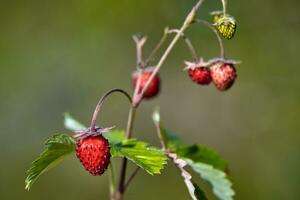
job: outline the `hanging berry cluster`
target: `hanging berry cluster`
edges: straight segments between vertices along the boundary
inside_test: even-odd
[[[137,109],[144,99],[150,100],[159,94],[161,81],[158,73],[178,40],[183,38],[192,56],[193,62],[185,62],[185,69],[193,82],[200,85],[208,85],[212,82],[218,90],[225,91],[231,88],[236,80],[237,74],[235,66],[238,62],[234,60],[225,58],[224,49],[221,36],[226,39],[232,39],[236,31],[236,21],[226,10],[227,4],[226,0],[222,0],[223,11],[212,11],[212,23],[197,18],[196,14],[204,0],[198,0],[179,29],[165,29],[163,36],[150,54],[148,58],[144,59],[143,48],[146,42],[146,37],[133,36],[137,49],[137,58],[136,69],[132,75],[132,83],[134,91],[132,96],[122,89],[112,89],[103,95],[96,106],[92,118],[90,126],[86,127],[66,113],[65,120],[65,127],[73,132],[73,135],[63,134],[57,134],[48,139],[46,143],[46,148],[32,164],[31,168],[27,171],[26,188],[29,190],[38,177],[53,166],[58,164],[67,155],[71,155],[75,153],[82,165],[91,175],[100,176],[109,168],[111,172],[111,200],[122,200],[129,185],[141,168],[151,175],[160,173],[169,158],[179,169],[192,199],[207,199],[205,193],[192,179],[191,175],[186,168],[188,166],[198,174],[211,185],[213,192],[219,200],[232,200],[234,195],[231,182],[228,178],[226,162],[212,149],[198,145],[188,146],[180,139],[161,125],[158,109],[153,113],[153,119],[161,147],[150,146],[148,143],[132,138],[134,123]],[[129,100],[130,108],[126,130],[113,130],[115,127],[104,128],[96,125],[98,116],[105,101],[113,93],[121,93]],[[206,61],[199,57],[190,39],[185,35],[185,31],[194,24],[200,24],[205,25],[213,31],[216,36],[220,49],[220,56]],[[153,64],[155,56],[170,34],[175,34],[175,36],[156,64]],[[120,167],[118,185],[116,183],[112,157],[122,157],[122,163]],[[127,172],[128,159],[138,166],[127,179]]]

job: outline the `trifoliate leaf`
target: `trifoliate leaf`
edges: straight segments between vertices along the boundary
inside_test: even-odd
[[[190,195],[193,200],[207,200],[207,199],[204,192],[203,192],[197,184],[192,181],[192,177],[190,173],[183,168],[187,165],[187,162],[184,160],[180,158],[178,158],[177,154],[173,153],[169,153],[168,156],[173,159],[174,164],[180,169],[182,177],[184,178],[184,181],[188,189]]]
[[[177,153],[180,157],[185,158],[191,159],[194,162],[198,162],[205,163],[211,165],[215,168],[224,171],[227,169],[227,163],[212,149],[198,145],[191,145],[193,146],[184,147],[177,150]]]
[[[74,152],[75,148],[75,143],[74,139],[70,136],[62,134],[57,134],[48,139],[45,144],[46,148],[35,161],[33,161],[32,165],[28,171],[27,172],[27,176],[25,182],[26,186],[25,187],[26,190],[29,190],[33,184],[40,176],[41,175],[52,167],[56,166],[59,162],[63,160],[63,158],[73,152]]]
[[[166,164],[167,158],[163,151],[154,147],[149,147],[147,143],[133,139],[128,139],[130,140],[124,140],[121,142],[117,144],[111,145],[111,153],[114,157],[115,156],[125,157],[133,162],[146,171],[151,175],[155,174],[159,174],[164,165]]]
[[[193,161],[189,159],[185,159],[188,165],[206,181],[212,186],[213,192],[219,200],[233,200],[233,197],[235,193],[231,187],[232,187],[232,183],[230,181],[226,176],[226,174],[222,171],[214,168],[210,165],[198,162],[199,163],[193,162]]]
[[[86,127],[72,117],[69,113],[65,113],[64,116],[64,126],[68,129],[73,132],[77,131],[81,131],[86,129]]]

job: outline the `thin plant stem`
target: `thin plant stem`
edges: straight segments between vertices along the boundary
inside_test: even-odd
[[[155,47],[152,52],[151,52],[149,57],[146,59],[145,64],[148,65],[150,63],[154,56],[161,47],[162,45],[166,40],[168,35],[172,34],[173,33],[177,33],[180,31],[177,29],[169,29],[168,26],[165,30],[163,35],[159,42]],[[198,57],[195,49],[193,45],[192,44],[191,40],[183,33],[182,32],[181,36],[184,40],[191,53],[192,56],[195,61],[198,61]]]
[[[126,158],[123,158],[121,169],[120,176],[119,184],[118,189],[118,191],[122,198],[123,195],[124,190],[125,192],[124,183],[126,178],[127,160]],[[126,132],[126,137],[127,139],[131,138],[132,132],[133,124],[135,117],[136,112],[136,108],[133,103],[130,109],[127,125]]]
[[[197,53],[190,39],[183,33],[182,32],[181,36],[184,40],[193,58],[196,62],[199,61]],[[173,33],[177,33],[180,31],[177,29],[172,29],[168,31],[169,34]]]
[[[126,137],[127,139],[131,138],[132,132],[133,124],[135,117],[137,106],[135,102],[136,102],[137,95],[138,95],[141,82],[141,77],[143,70],[143,69],[139,63],[144,63],[143,60],[142,56],[143,52],[143,47],[146,40],[144,36],[141,40],[136,36],[133,37],[133,38],[136,44],[137,54],[138,77],[136,86],[134,90],[133,99],[132,105],[131,105],[128,118],[126,129]],[[120,175],[120,177],[118,189],[119,194],[122,198],[122,194],[124,191],[124,183],[126,178],[127,160],[126,158],[123,158]]]
[[[212,30],[215,34],[217,38],[220,50],[220,56],[223,60],[225,56],[225,54],[223,42],[219,34],[216,29],[215,29],[213,25],[212,25],[208,22],[204,20],[199,19],[195,19],[194,22],[203,24],[205,25]]]
[[[136,111],[136,107],[135,107],[132,105],[130,109],[127,125],[126,132],[126,138],[129,139],[131,137],[132,133],[133,124],[135,117]],[[120,193],[123,193],[124,191],[124,183],[126,178],[127,160],[126,158],[123,158],[121,170],[120,175],[120,177],[118,189]]]
[[[136,44],[137,58],[137,68],[141,68],[145,67],[145,63],[143,57],[143,48],[145,43],[147,39],[148,38],[144,37],[140,38],[139,36],[135,35],[133,36],[133,40],[134,40]]]
[[[157,134],[161,144],[163,151],[167,150],[166,149],[166,145],[164,140],[163,139],[161,132],[161,127],[159,122],[157,123],[155,123],[156,128],[157,130]]]
[[[132,102],[132,100],[129,94],[125,91],[121,89],[113,89],[107,92],[102,96],[97,104],[92,118],[90,127],[92,131],[95,131],[96,129],[96,123],[99,112],[101,108],[107,97],[111,95],[113,93],[117,93],[117,92],[125,95],[131,104]]]
[[[153,72],[142,91],[140,93],[139,90],[139,86],[137,85],[134,93],[132,106],[129,115],[126,132],[127,138],[130,138],[136,111],[136,109],[138,106],[140,101],[142,101],[142,97],[149,86],[150,83],[158,72],[164,63],[169,54],[181,36],[181,35],[188,27],[192,22],[195,16],[196,12],[200,7],[204,0],[199,0],[195,6],[193,8],[186,18],[182,26],[179,30],[179,31],[173,39],[172,41],[162,56],[160,60],[156,66]],[[122,200],[125,190],[125,180],[127,164],[127,159],[125,158],[124,157],[121,169],[120,180],[118,190],[116,194],[118,200]],[[136,97],[139,96],[139,98]]]
[[[111,161],[109,165],[110,173],[110,193],[112,197],[115,192],[116,186],[115,176],[114,169],[114,168],[112,163]]]
[[[140,169],[140,167],[136,167],[136,168],[129,177],[126,183],[125,182],[124,190],[126,190],[131,182],[138,173]]]
[[[226,15],[227,9],[227,0],[220,0],[222,1],[223,9],[223,14]]]
[[[151,52],[149,56],[146,60],[145,62],[147,66],[149,64],[155,55],[161,47],[167,38],[168,34],[168,30],[169,30],[167,26],[164,31],[163,35],[155,47]]]
[[[152,73],[150,77],[146,83],[141,93],[140,93],[142,97],[144,93],[145,93],[149,86],[151,82],[154,78],[164,63],[166,59],[172,50],[184,31],[187,29],[194,19],[196,13],[202,4],[204,0],[199,0],[195,6],[193,8],[186,18],[183,24],[176,35],[171,42],[162,56]]]

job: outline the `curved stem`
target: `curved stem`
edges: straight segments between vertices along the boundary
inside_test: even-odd
[[[196,19],[195,18],[194,22],[203,24],[210,28],[215,34],[217,38],[219,44],[220,50],[220,57],[224,59],[225,55],[224,46],[221,38],[219,34],[215,28],[208,22],[204,20]]]
[[[129,94],[125,91],[121,89],[113,89],[109,91],[104,94],[101,98],[97,104],[92,118],[90,127],[92,131],[95,131],[96,127],[96,122],[98,115],[99,112],[103,104],[107,97],[111,95],[113,93],[119,92],[120,93],[125,95],[130,102],[131,104],[132,102],[132,100]]]
[[[192,44],[191,40],[183,33],[181,33],[181,36],[184,40],[192,56],[195,61],[199,61],[196,50],[195,49],[193,45]],[[177,33],[180,31],[177,29],[172,29],[168,31],[169,34],[173,33]]]
[[[226,15],[227,9],[227,0],[220,0],[222,1],[223,9],[223,14]]]

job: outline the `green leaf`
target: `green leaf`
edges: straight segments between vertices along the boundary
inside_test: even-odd
[[[204,180],[208,182],[212,185],[214,194],[221,200],[233,200],[234,192],[231,187],[231,182],[227,179],[226,174],[222,171],[226,170],[226,162],[213,150],[206,147],[198,146],[199,145],[188,146],[183,143],[181,139],[171,132],[164,128],[161,124],[160,119],[160,115],[158,109],[156,109],[153,114],[153,120],[155,124],[159,131],[160,137],[167,149],[171,151],[168,156],[173,159],[173,162],[180,168],[186,184],[191,195],[192,199],[206,199],[204,194],[200,188],[192,181],[189,173],[182,168],[185,167],[186,163],[191,166],[193,170],[197,172]],[[182,162],[182,159],[187,162]]]
[[[162,127],[160,127],[162,137],[166,146],[166,148],[172,151],[177,152],[178,149],[185,147],[185,146],[181,139],[175,134],[169,130],[166,129]]]
[[[74,139],[70,136],[62,134],[56,134],[47,140],[45,144],[46,148],[40,155],[37,159],[33,161],[32,165],[28,171],[27,172],[27,176],[25,182],[26,186],[25,187],[26,190],[30,190],[30,189],[33,184],[40,176],[41,175],[52,167],[56,166],[60,161],[62,161],[65,156],[70,154],[71,153],[75,150],[75,143]]]
[[[121,130],[113,130],[115,131],[111,131],[103,134],[104,137],[108,140],[111,145],[113,144],[117,144],[123,141],[124,140],[126,140],[125,131]]]
[[[196,163],[189,159],[185,159],[188,165],[206,181],[211,184],[211,185],[213,189],[213,193],[221,200],[233,200],[233,197],[235,193],[231,187],[232,187],[232,183],[230,181],[226,176],[226,174],[222,171],[214,168],[210,165],[202,163]]]
[[[184,147],[177,150],[177,154],[181,157],[183,158],[187,158],[193,160],[194,162],[198,162],[205,163],[211,165],[215,168],[224,171],[227,169],[227,163],[220,157],[218,153],[217,153],[212,149],[198,145],[191,145],[193,146]]]
[[[156,126],[159,130],[159,133],[164,144],[166,148],[172,152],[177,154],[181,157],[187,158],[192,160],[195,162],[200,162],[205,163],[211,165],[216,168],[224,171],[227,169],[227,165],[225,161],[213,150],[209,148],[197,145],[188,146],[184,144],[182,140],[180,138],[170,131],[164,128],[161,124],[159,111],[160,110],[156,109],[153,114],[152,117],[154,122]]]
[[[64,126],[68,129],[73,132],[77,131],[81,131],[86,129],[86,127],[72,117],[69,113],[65,113],[64,116]]]
[[[182,141],[180,138],[170,131],[162,127],[161,128],[161,134],[164,141],[166,145],[166,148],[176,153],[181,157],[190,159],[194,161],[195,162],[200,162],[205,163],[211,165],[215,168],[225,171],[227,168],[227,164],[216,151],[207,147],[202,146],[198,145],[186,146]]]
[[[150,174],[152,175],[156,174],[160,174],[161,169],[163,169],[163,166],[166,164],[167,158],[163,151],[154,147],[149,147],[147,143],[134,139],[130,139],[128,140],[124,140],[121,142],[117,144],[111,145],[111,153],[114,157],[115,156],[125,157],[133,162],[146,171]]]

